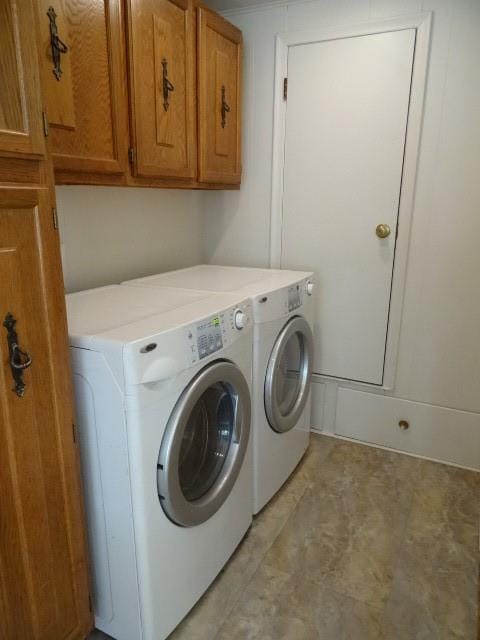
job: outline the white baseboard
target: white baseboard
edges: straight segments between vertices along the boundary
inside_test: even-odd
[[[480,473],[479,469],[472,468],[450,462],[448,462],[430,457],[396,449],[369,442],[362,441],[357,439],[339,435],[334,433],[324,431],[316,427],[312,427],[311,432],[325,437],[329,437],[348,442],[354,442],[359,445],[383,450],[411,457],[429,461],[470,471]],[[480,539],[479,541],[479,548],[480,546]]]
[[[467,412],[343,388],[338,389],[334,434],[329,430],[323,433],[360,441],[364,443],[403,453],[476,471],[480,471],[480,414]],[[398,425],[399,420],[406,420],[409,424],[409,428],[403,432]]]

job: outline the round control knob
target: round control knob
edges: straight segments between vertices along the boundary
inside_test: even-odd
[[[307,295],[311,296],[313,293],[314,287],[314,283],[310,281],[306,283],[306,291]]]
[[[241,310],[237,310],[234,315],[234,324],[236,328],[236,329],[240,330],[244,328],[246,326],[247,322],[247,318],[246,314],[242,311]]]

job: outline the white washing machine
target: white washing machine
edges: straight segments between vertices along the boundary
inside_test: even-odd
[[[118,640],[163,640],[189,611],[224,565],[248,529],[252,518],[252,481],[250,432],[251,414],[250,386],[252,347],[251,302],[232,295],[209,294],[165,288],[153,295],[150,289],[115,285],[66,296],[77,411],[77,429],[79,438],[93,576],[95,625]]]
[[[199,265],[194,267],[129,281],[122,284],[147,287],[168,286],[215,292],[232,292],[250,297],[253,305],[254,341],[252,388],[253,411],[254,513],[258,513],[287,480],[307,449],[309,442],[311,413],[310,400],[310,385],[313,363],[313,274],[309,272],[206,265]]]

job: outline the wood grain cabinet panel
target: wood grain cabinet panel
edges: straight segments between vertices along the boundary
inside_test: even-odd
[[[191,0],[142,0],[129,2],[129,40],[131,108],[134,155],[134,173],[138,176],[149,177],[196,178],[196,123],[195,98],[195,18]]]
[[[0,154],[5,155],[15,154],[42,155],[45,151],[44,137],[41,116],[42,112],[39,94],[39,78],[37,54],[31,42],[31,32],[35,23],[32,5],[28,0],[3,0],[0,4]]]
[[[125,174],[128,166],[128,116],[125,57],[121,0],[38,0],[39,20],[41,78],[49,125],[52,152],[57,182],[69,182],[69,173],[81,172],[93,174]],[[57,46],[52,49],[52,27],[55,34]]]
[[[199,109],[198,113],[199,127],[199,182],[238,184],[241,179],[241,78],[242,36],[240,31],[215,13],[203,8],[198,8],[198,94]]]
[[[91,615],[88,602],[88,587],[76,448],[73,438],[71,397],[64,301],[57,234],[52,225],[50,192],[48,188],[16,188],[0,187],[0,492],[1,500],[0,523],[0,637],[4,640],[71,640],[84,638],[91,626]],[[16,320],[17,343],[23,354],[9,347],[6,322],[10,313]],[[31,359],[31,365],[23,371],[24,391],[15,381],[10,363],[15,354],[17,365]]]
[[[43,133],[39,65],[37,54],[35,0],[2,0],[0,6],[0,384],[0,640],[84,640],[92,626],[92,614],[90,610],[86,544],[77,450],[73,429],[73,408],[64,294],[58,232],[54,224],[53,172]]]

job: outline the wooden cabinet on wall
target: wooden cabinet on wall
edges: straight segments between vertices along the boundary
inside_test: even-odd
[[[52,173],[43,135],[38,59],[34,44],[36,19],[32,0],[4,0],[0,6],[0,80],[2,88],[0,95],[0,497],[0,639],[5,640],[79,640],[85,638],[92,626],[85,540],[76,444],[73,435],[73,411],[64,297],[58,234],[52,214],[54,203]]]
[[[215,13],[198,5],[195,0],[114,0],[39,0],[41,7],[41,68],[57,183],[121,184],[191,188],[231,188],[239,185],[241,176],[240,139],[241,32]]]
[[[132,145],[135,150],[133,167],[135,175],[146,177],[196,178],[197,160],[195,101],[195,15],[191,0],[143,0],[129,2],[129,34],[130,86],[132,125]]]
[[[126,74],[124,57],[122,0],[38,0],[39,9],[41,77],[57,182],[80,181],[90,174],[111,175],[114,182],[124,176],[128,167],[128,117],[126,105]]]
[[[203,182],[211,182],[235,184],[240,183],[241,174],[241,80],[242,36],[240,31],[221,17],[204,8],[199,8],[198,25],[198,60],[199,180]]]

